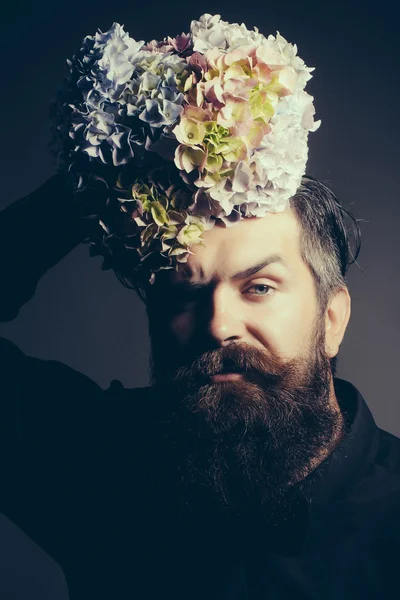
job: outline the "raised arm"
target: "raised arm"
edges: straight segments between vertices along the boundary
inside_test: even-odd
[[[81,471],[85,462],[97,453],[96,444],[106,444],[109,421],[105,416],[105,392],[94,382],[84,375],[61,363],[27,356],[11,341],[0,337],[0,510],[22,529],[61,564],[64,552],[68,553],[68,536],[71,530],[71,518],[68,513],[74,505],[77,481],[84,482]],[[0,321],[9,321],[16,317],[21,306],[33,296],[39,279],[87,236],[83,226],[85,222],[74,209],[71,193],[61,173],[51,178],[34,192],[12,203],[0,213]]]
[[[52,177],[32,193],[13,202],[0,213],[0,322],[13,320],[18,314],[19,310],[34,294],[38,282],[45,272],[56,264],[85,238],[84,226],[85,220],[79,216],[74,206],[71,187],[67,185],[66,176],[60,173]]]

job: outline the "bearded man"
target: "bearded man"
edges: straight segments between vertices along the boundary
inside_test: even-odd
[[[306,177],[287,210],[261,218],[247,219],[230,228],[217,226],[203,235],[206,242],[180,271],[167,271],[146,291],[152,349],[151,387],[127,389],[115,380],[106,391],[80,373],[60,363],[30,357],[2,337],[2,511],[62,566],[72,598],[157,597],[163,590],[177,598],[262,598],[271,593],[278,598],[389,597],[396,577],[399,484],[398,469],[399,439],[377,427],[364,399],[353,385],[335,377],[335,361],[350,315],[350,296],[344,279],[349,251],[340,205],[325,185]],[[59,174],[31,194],[14,202],[0,214],[2,255],[14,258],[2,261],[1,319],[10,321],[33,294],[39,278],[83,239],[82,222],[71,209],[71,193]],[[59,209],[52,208],[57,197]]]
[[[215,227],[204,235],[206,243],[179,273],[168,274],[149,290],[148,309],[152,347],[152,370],[154,383],[164,389],[173,400],[167,410],[172,416],[169,425],[168,437],[175,433],[175,443],[185,448],[185,480],[210,487],[228,510],[253,510],[258,506],[265,506],[267,518],[276,502],[283,501],[287,489],[296,482],[300,488],[305,476],[331,452],[344,436],[346,423],[335,394],[331,365],[338,352],[350,315],[350,298],[338,258],[334,240],[327,237],[329,221],[319,225],[324,233],[306,223],[306,215],[318,198],[331,199],[328,190],[319,183],[309,180],[292,204],[295,208],[263,218],[247,219],[232,228]],[[334,217],[326,214],[326,222]]]

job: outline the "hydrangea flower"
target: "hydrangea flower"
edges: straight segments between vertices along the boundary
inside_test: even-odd
[[[85,37],[79,52],[67,61],[69,73],[51,108],[53,123],[52,151],[59,161],[59,168],[67,170],[77,183],[75,192],[84,191],[95,181],[108,191],[105,206],[99,207],[98,218],[102,233],[101,244],[92,240],[92,251],[103,254],[111,266],[116,257],[135,273],[150,265],[151,282],[157,269],[177,268],[179,262],[185,262],[195,246],[204,242],[200,235],[220,220],[230,227],[245,217],[262,217],[272,211],[282,211],[298,188],[304,175],[308,152],[308,133],[317,130],[320,122],[314,122],[313,98],[304,89],[312,71],[297,54],[297,48],[279,34],[266,37],[256,28],[249,30],[245,25],[223,21],[220,16],[206,13],[190,23],[190,33],[148,42],[133,40],[120,24],[114,23],[109,31]]]

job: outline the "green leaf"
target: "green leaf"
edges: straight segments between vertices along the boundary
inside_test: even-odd
[[[156,224],[160,226],[161,226],[168,223],[169,222],[166,210],[165,209],[159,201],[153,201],[151,204],[151,213]]]

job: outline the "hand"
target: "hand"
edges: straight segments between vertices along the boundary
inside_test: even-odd
[[[104,220],[108,203],[109,192],[105,182],[92,173],[85,175],[85,181],[73,171],[64,173],[66,185],[71,193],[72,207],[79,220],[79,225],[83,234],[87,240],[100,240],[104,232],[99,222],[100,220]]]

